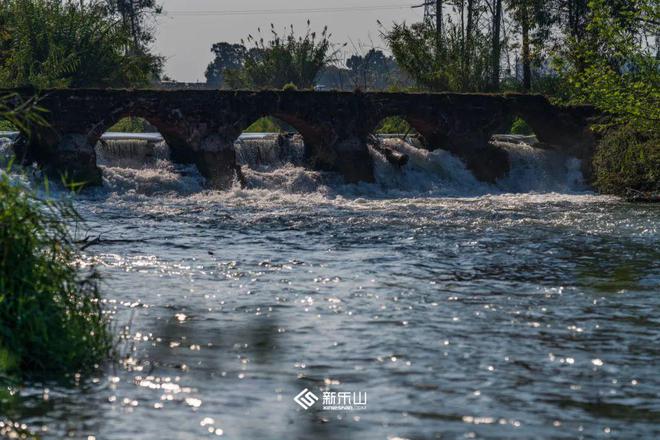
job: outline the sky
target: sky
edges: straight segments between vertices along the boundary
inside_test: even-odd
[[[266,33],[272,22],[279,30],[291,24],[302,33],[306,29],[308,18],[313,29],[319,31],[326,25],[333,36],[332,41],[338,44],[349,43],[345,50],[349,55],[355,52],[364,52],[372,47],[384,48],[384,43],[380,37],[378,19],[388,28],[393,22],[418,21],[423,16],[423,9],[411,9],[410,6],[423,3],[422,0],[211,0],[161,0],[165,13],[157,18],[154,51],[166,58],[165,73],[172,79],[188,82],[203,81],[206,67],[212,59],[210,48],[213,43],[222,41],[238,42],[249,34],[256,34],[259,27]]]

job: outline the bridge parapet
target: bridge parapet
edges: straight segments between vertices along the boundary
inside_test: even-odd
[[[143,117],[158,129],[170,147],[173,161],[195,164],[214,187],[229,187],[239,175],[233,143],[243,130],[262,116],[274,116],[296,128],[304,139],[308,166],[318,169],[338,171],[350,182],[373,181],[372,163],[367,146],[369,136],[386,116],[401,116],[423,136],[425,148],[448,150],[462,159],[478,179],[492,182],[506,174],[509,167],[507,154],[489,143],[492,134],[506,132],[516,117],[521,117],[533,128],[541,142],[581,159],[589,159],[595,142],[588,126],[595,112],[590,107],[562,107],[553,105],[543,96],[507,94],[503,95],[436,93],[432,94],[265,91],[260,92],[205,90],[97,90],[64,89],[40,91],[40,105],[48,110],[46,118],[51,127],[33,127],[29,142],[21,152],[24,160],[90,183],[98,183],[101,175],[96,167],[94,147],[102,134],[124,116]],[[0,90],[0,96],[15,92],[27,98],[35,94],[32,89]]]

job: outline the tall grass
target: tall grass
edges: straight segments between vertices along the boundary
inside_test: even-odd
[[[108,329],[108,322],[101,309],[96,273],[83,274],[78,266],[77,248],[68,227],[81,219],[70,203],[40,196],[35,191],[11,178],[3,171],[0,175],[0,373],[22,376],[35,374],[51,376],[66,373],[91,371],[112,352],[112,337]]]

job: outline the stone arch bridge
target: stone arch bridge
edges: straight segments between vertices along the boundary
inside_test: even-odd
[[[390,116],[402,116],[421,136],[426,149],[446,149],[461,158],[478,179],[491,182],[506,174],[509,166],[507,154],[489,142],[493,134],[507,132],[516,117],[523,118],[534,131],[543,147],[556,149],[589,163],[595,141],[589,127],[594,114],[593,108],[585,106],[564,107],[553,105],[543,96],[511,94],[399,93],[365,93],[297,91],[131,90],[58,89],[39,91],[39,105],[48,111],[44,115],[49,127],[33,126],[17,149],[19,159],[27,163],[36,163],[53,172],[66,174],[71,180],[93,184],[100,183],[100,172],[97,167],[94,147],[102,134],[122,118],[128,116],[144,118],[157,128],[169,145],[173,162],[194,163],[213,186],[221,188],[231,185],[239,172],[233,144],[244,129],[260,117],[273,116],[293,126],[304,139],[306,164],[311,168],[341,172],[348,182],[373,181],[372,160],[367,147],[371,134],[383,119]],[[34,89],[0,90],[0,96],[15,94],[26,99],[34,95]]]

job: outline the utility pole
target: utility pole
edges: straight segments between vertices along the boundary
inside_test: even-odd
[[[442,49],[443,8],[443,0],[427,0],[422,4],[411,7],[416,8],[424,7],[424,21],[429,20],[430,21],[435,17],[436,31],[436,48],[438,56],[441,53]]]

